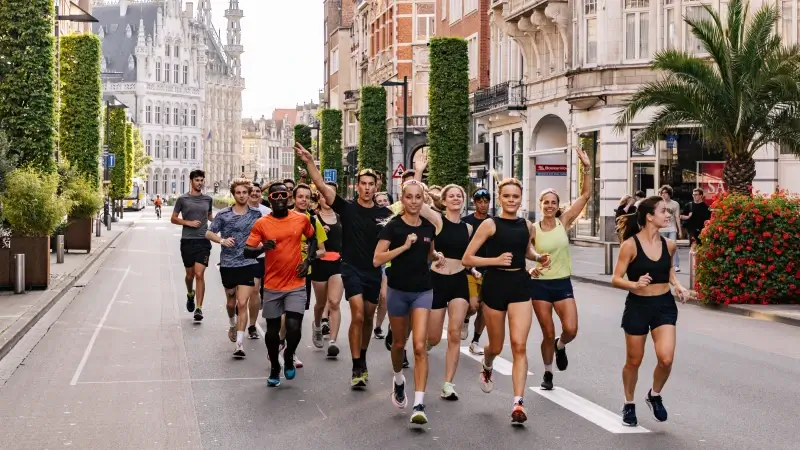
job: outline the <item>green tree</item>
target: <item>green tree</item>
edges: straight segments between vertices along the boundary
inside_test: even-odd
[[[129,195],[132,191],[134,174],[135,170],[134,165],[134,150],[133,131],[134,125],[130,122],[126,121],[125,128],[125,149],[124,153],[125,157],[125,196]]]
[[[428,137],[430,149],[429,156],[429,183],[442,186],[453,183],[468,188],[469,128],[470,115],[469,102],[469,86],[467,41],[460,38],[445,37],[430,39],[430,61],[431,65],[429,89],[429,126]]]
[[[111,170],[110,177],[111,181],[110,196],[112,199],[117,200],[124,198],[128,193],[130,189],[126,189],[126,171],[125,167],[126,159],[125,155],[126,139],[126,119],[124,110],[120,109],[113,109],[109,112],[108,137],[108,143],[109,153],[115,154],[115,165]]]
[[[147,178],[148,170],[149,167],[152,162],[152,158],[144,153],[145,151],[141,136],[140,129],[137,127],[133,127],[133,163],[134,177],[142,178],[143,179]]]
[[[300,143],[304,147],[310,151],[312,146],[311,129],[307,125],[301,124],[295,125],[293,130],[294,136],[294,141]],[[295,153],[293,170],[294,174],[294,179],[297,180],[300,178],[299,172],[299,168],[305,166]]]
[[[623,106],[615,127],[621,132],[642,110],[655,107],[653,118],[637,139],[639,144],[648,145],[662,138],[664,134],[680,125],[695,124],[704,143],[724,149],[727,162],[723,172],[723,179],[732,193],[748,193],[756,172],[753,154],[765,144],[773,143],[800,155],[800,111],[800,46],[784,46],[778,33],[780,14],[773,5],[765,5],[750,18],[748,3],[741,0],[731,0],[725,24],[716,11],[704,5],[711,20],[684,19],[690,32],[696,37],[710,56],[710,61],[679,50],[660,50],[654,57],[654,69],[662,71],[665,76],[640,88]]]
[[[88,177],[96,189],[99,185],[100,173],[99,173],[101,117],[100,42],[98,36],[88,33],[65,36],[61,38],[61,110],[59,115],[60,125],[60,148],[74,169]]]
[[[322,170],[327,169],[335,169],[337,172],[337,181],[340,181],[343,172],[342,155],[342,111],[335,109],[326,109],[321,112],[320,129],[321,127],[320,138],[321,142],[320,151],[320,165]],[[344,192],[345,184],[339,183],[339,192],[341,196]]]
[[[359,117],[358,162],[359,169],[369,168],[386,173],[388,164],[388,153],[386,115],[386,90],[379,86],[363,86],[360,95],[361,101]]]
[[[54,100],[54,9],[52,0],[3,0],[0,4],[0,125],[5,131],[9,140],[10,154],[18,156],[20,166],[31,166],[46,172],[52,172],[55,168],[53,156],[55,115]]]

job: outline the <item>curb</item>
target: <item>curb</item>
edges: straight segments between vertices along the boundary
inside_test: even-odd
[[[768,321],[785,324],[786,325],[800,327],[800,318],[787,317],[775,313],[758,311],[734,305],[707,304],[699,301],[688,301],[687,303],[711,310],[742,316],[764,321]],[[607,287],[613,287],[610,282],[603,281],[578,275],[571,275],[572,279],[580,282]]]
[[[109,241],[101,249],[86,259],[85,264],[66,276],[57,284],[46,291],[46,293],[32,309],[36,312],[30,310],[18,319],[16,323],[3,333],[4,342],[0,343],[0,361],[4,358],[24,336],[75,284],[114,243],[131,229],[135,222],[131,222],[119,234]],[[20,322],[24,322],[20,325],[15,324]],[[53,295],[49,298],[48,299],[48,295]],[[26,315],[29,318],[25,320]]]

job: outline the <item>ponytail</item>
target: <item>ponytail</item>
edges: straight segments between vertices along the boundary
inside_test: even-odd
[[[638,222],[639,217],[637,213],[633,213],[620,216],[616,220],[616,232],[621,243],[635,235],[640,231],[640,226]]]

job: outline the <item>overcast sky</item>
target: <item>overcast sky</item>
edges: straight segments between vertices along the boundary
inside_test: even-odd
[[[274,108],[294,108],[296,104],[317,100],[323,81],[323,0],[239,0],[239,7],[245,15],[241,22],[244,51],[242,58],[242,70],[246,85],[243,95],[243,107],[242,116],[258,118],[262,115],[269,117]],[[224,17],[224,12],[229,6],[229,0],[211,0],[214,25],[219,29],[224,42],[226,38],[227,22]]]

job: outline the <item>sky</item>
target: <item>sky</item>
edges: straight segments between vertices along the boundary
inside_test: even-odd
[[[244,17],[241,21],[243,53],[242,58],[242,71],[246,88],[243,92],[243,106],[242,117],[258,118],[262,115],[269,117],[275,108],[293,108],[298,104],[312,101],[317,102],[319,91],[323,86],[323,0],[239,0],[239,8],[243,10]],[[224,43],[226,36],[227,23],[223,13],[229,6],[229,0],[211,0],[214,26],[219,29]]]

